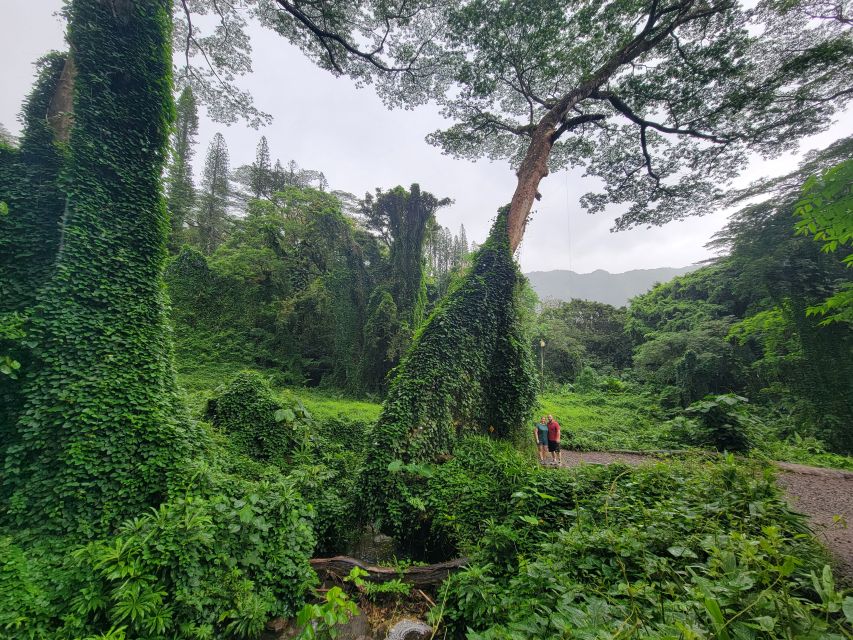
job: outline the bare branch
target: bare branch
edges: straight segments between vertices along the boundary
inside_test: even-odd
[[[632,110],[628,106],[623,100],[611,92],[603,91],[593,91],[590,98],[606,100],[619,112],[627,118],[642,128],[640,129],[651,128],[667,134],[685,135],[713,142],[717,144],[729,144],[735,139],[723,137],[697,130],[691,127],[684,128],[672,127],[655,122],[647,120],[639,116]]]
[[[327,53],[329,62],[337,72],[344,73],[338,61],[330,43],[335,43],[341,47],[348,53],[369,63],[378,69],[385,72],[410,72],[413,68],[414,64],[423,45],[419,47],[418,51],[406,67],[391,67],[375,56],[382,50],[387,33],[383,38],[381,45],[371,52],[362,51],[345,39],[340,34],[324,29],[294,3],[287,0],[276,0],[278,5],[297,20],[315,36],[323,46]],[[386,24],[387,20],[391,17],[386,16]]]

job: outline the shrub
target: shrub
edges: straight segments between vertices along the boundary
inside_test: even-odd
[[[585,366],[577,376],[574,382],[574,389],[578,392],[587,392],[596,389],[599,383],[599,377],[597,372],[590,366]]]
[[[330,442],[337,444],[350,451],[359,452],[363,451],[365,444],[365,434],[371,425],[363,421],[346,419],[342,417],[317,420],[316,433],[322,440],[321,446],[326,445]]]
[[[829,568],[821,570],[825,557],[813,539],[803,535],[803,519],[789,511],[769,474],[761,475],[730,457],[720,463],[652,466],[633,469],[625,467],[533,472],[534,483],[546,481],[551,485],[547,493],[535,484],[517,487],[506,515],[483,532],[468,568],[450,578],[445,584],[441,607],[433,609],[433,620],[446,622],[452,637],[490,639],[567,637],[730,638],[835,637],[843,629],[842,602],[853,602],[835,589]]]
[[[731,394],[718,396],[708,396],[703,400],[692,404],[684,411],[685,415],[673,421],[672,435],[677,441],[700,447],[711,447],[720,451],[746,452],[755,445],[760,424],[758,420],[747,413],[746,405],[747,399],[736,395]]]
[[[261,481],[250,481],[202,466],[179,496],[121,525],[113,538],[98,539],[78,548],[69,540],[54,540],[54,546],[17,546],[0,537],[0,552],[5,560],[0,566],[0,636],[16,639],[47,637],[74,640],[123,628],[127,640],[256,638],[270,617],[295,615],[315,577],[308,562],[315,544],[312,528],[313,511],[301,498],[290,481],[274,472]]]
[[[291,408],[284,408],[274,399],[269,385],[261,375],[255,372],[245,371],[239,374],[214,398],[208,401],[206,414],[213,424],[221,428],[228,435],[239,451],[257,460],[278,461],[306,437],[311,415],[299,404]]]

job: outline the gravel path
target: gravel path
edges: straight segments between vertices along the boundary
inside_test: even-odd
[[[814,532],[830,551],[836,561],[836,572],[840,581],[853,584],[853,472],[807,466],[793,463],[778,462],[779,473],[776,481],[783,488],[792,507],[808,516]],[[637,465],[655,459],[652,455],[635,453],[562,451],[562,466],[572,467],[584,464],[608,464],[619,462],[631,465]]]

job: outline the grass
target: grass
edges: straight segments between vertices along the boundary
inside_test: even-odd
[[[381,408],[381,404],[368,400],[349,397],[335,390],[288,387],[277,383],[278,372],[274,370],[261,370],[261,373],[268,376],[276,399],[284,406],[290,406],[300,401],[316,420],[340,419],[368,423],[373,423],[378,419]],[[229,382],[238,372],[247,368],[243,365],[231,363],[197,363],[179,362],[177,369],[178,382],[184,391],[187,404],[193,416],[201,415],[208,399],[214,395],[217,388]]]
[[[322,421],[328,419],[342,419],[346,421],[357,421],[371,424],[377,421],[381,410],[381,404],[367,400],[351,398],[332,390],[327,390],[303,388],[274,388],[274,393],[281,402],[286,405],[294,404],[298,399],[317,421]]]
[[[647,450],[673,448],[667,438],[667,430],[663,425],[665,417],[659,407],[650,398],[628,392],[610,393],[602,391],[593,391],[586,393],[565,393],[545,392],[540,397],[538,416],[552,414],[561,425],[563,438],[567,446],[583,450],[609,450],[620,449]]]
[[[640,451],[688,448],[673,439],[666,424],[668,417],[651,395],[625,389],[621,391],[596,390],[587,392],[547,391],[540,396],[539,406],[530,426],[532,431],[534,419],[547,414],[554,415],[562,427],[564,446],[580,450],[616,450],[623,449]],[[285,386],[277,383],[278,373],[274,369],[261,372],[269,376],[275,396],[286,407],[300,401],[317,421],[335,420],[373,424],[381,413],[381,403],[366,399],[350,397],[337,390]],[[853,470],[853,457],[826,452],[820,441],[810,437],[776,437],[772,423],[768,428],[771,437],[766,438],[756,456],[761,458],[799,463],[813,466]],[[226,383],[245,366],[232,363],[204,363],[178,362],[178,380],[185,392],[187,404],[193,415],[198,416],[203,412],[207,399],[214,395],[216,388]]]
[[[585,451],[626,449],[641,451],[665,449],[683,449],[690,448],[672,437],[666,423],[668,416],[648,395],[627,391],[618,392],[592,391],[584,393],[566,392],[546,392],[541,395],[537,416],[552,414],[561,425],[564,446]],[[765,416],[766,432],[753,456],[762,459],[790,462],[819,467],[853,470],[853,457],[827,452],[820,441],[812,437],[791,436],[784,438],[779,434],[780,427],[773,424],[772,418]]]

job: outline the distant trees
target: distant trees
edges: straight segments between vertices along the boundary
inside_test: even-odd
[[[559,382],[571,381],[586,366],[590,366],[603,373],[613,373],[627,368],[631,364],[632,343],[625,331],[625,308],[617,309],[607,304],[591,301],[574,299],[568,302],[545,306],[539,314],[536,328],[533,333],[534,343],[533,347],[538,353],[540,340],[545,340],[545,371],[547,376]]]
[[[376,195],[367,194],[361,204],[361,216],[367,229],[374,233],[387,250],[380,282],[376,290],[371,295],[365,332],[364,379],[369,389],[378,390],[384,388],[386,375],[397,363],[407,347],[413,332],[422,323],[427,305],[424,248],[429,223],[434,222],[436,210],[450,203],[449,199],[441,199],[421,190],[419,185],[413,184],[408,191],[399,186],[386,192],[377,188]]]
[[[176,104],[176,118],[171,141],[171,153],[166,178],[166,198],[170,219],[171,231],[169,244],[172,251],[178,250],[183,239],[185,225],[192,220],[196,199],[192,162],[195,152],[195,147],[199,124],[196,99],[190,87],[186,87],[181,93]]]
[[[250,175],[250,189],[253,198],[268,198],[272,192],[273,182],[272,169],[269,148],[267,141],[266,136],[262,136],[258,144],[256,154],[256,158],[254,162],[251,166]]]
[[[0,143],[9,146],[14,146],[16,143],[16,139],[6,127],[6,126],[0,123]]]
[[[442,226],[434,220],[429,223],[425,240],[424,249],[427,267],[426,271],[428,278],[427,282],[428,298],[433,303],[445,294],[453,275],[461,270],[467,263],[469,255],[475,248],[469,247],[464,225],[460,225],[460,232],[455,237],[449,228]]]
[[[192,223],[197,243],[202,252],[209,255],[223,242],[230,224],[228,210],[231,192],[229,181],[229,158],[228,149],[222,134],[216,133],[209,146],[204,167],[201,190]]]

